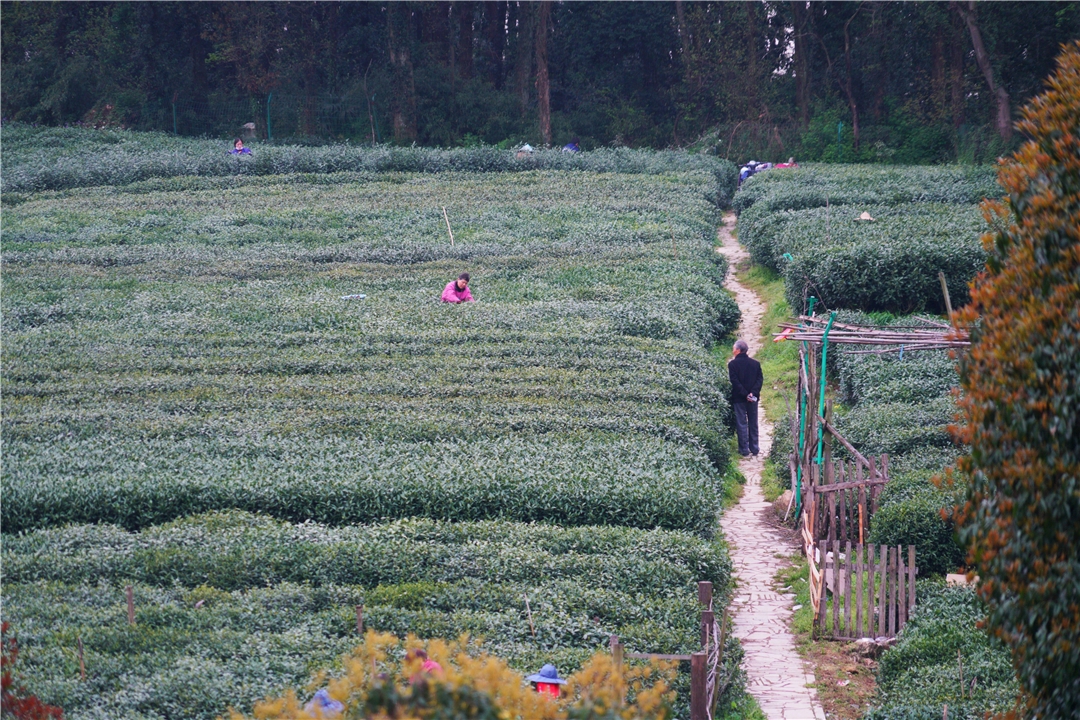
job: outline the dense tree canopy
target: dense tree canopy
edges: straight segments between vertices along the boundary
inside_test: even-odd
[[[1008,203],[987,203],[986,214],[996,230],[983,238],[990,255],[986,271],[974,281],[971,304],[960,313],[960,323],[971,330],[972,347],[961,363],[963,421],[958,438],[972,449],[960,465],[968,477],[966,505],[958,509],[958,524],[981,579],[980,589],[990,606],[990,627],[1010,645],[1021,686],[1028,695],[1025,717],[1074,718],[1080,703],[1080,358],[1080,41],[1067,47],[1047,91],[1025,107],[1019,129],[1030,138],[999,171],[999,180],[1008,193]]]
[[[639,3],[465,2],[338,2],[198,3],[172,2],[2,3],[2,118],[50,125],[80,122],[225,136],[251,121],[256,138],[332,137],[436,145],[532,141],[561,144],[576,136],[585,145],[683,146],[702,140],[725,155],[756,153],[771,160],[796,151],[806,158],[905,161],[991,158],[1006,145],[994,132],[1003,100],[1006,114],[1036,92],[1060,43],[1080,35],[1080,4],[1073,2],[1023,3],[671,2]]]

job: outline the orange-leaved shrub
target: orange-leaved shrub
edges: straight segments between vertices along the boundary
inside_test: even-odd
[[[343,706],[333,714],[322,715],[320,710],[301,701],[292,690],[283,697],[257,703],[252,714],[258,720],[294,720],[325,717],[346,718],[379,718],[385,720],[432,720],[449,717],[465,720],[662,720],[669,716],[674,693],[669,690],[675,666],[667,662],[629,668],[618,668],[608,654],[597,653],[575,674],[570,676],[560,699],[532,690],[520,673],[511,669],[504,661],[488,654],[471,651],[468,637],[451,642],[438,639],[422,641],[410,635],[403,644],[394,635],[367,630],[363,643],[345,660],[342,675],[327,681],[324,675],[316,678],[308,692],[324,684],[330,698]],[[432,674],[424,673],[415,649],[421,649],[441,667]],[[229,720],[245,720],[246,716],[232,709]]]
[[[959,532],[980,579],[979,590],[989,604],[988,628],[1008,643],[1024,696],[1010,715],[1045,718],[1076,718],[1080,704],[1080,41],[1066,45],[1046,89],[1023,109],[1019,129],[1029,138],[1015,154],[1000,163],[999,181],[1008,194],[1005,202],[985,201],[984,212],[993,229],[982,238],[990,255],[985,270],[973,281],[970,305],[958,313],[958,324],[970,332],[972,345],[960,362],[962,421],[953,431],[971,450],[957,465],[968,481],[965,499],[955,512]]]

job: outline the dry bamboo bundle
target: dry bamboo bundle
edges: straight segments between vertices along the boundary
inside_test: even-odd
[[[881,354],[893,352],[907,352],[956,348],[966,348],[970,343],[968,333],[932,319],[917,318],[926,324],[884,327],[833,322],[827,338],[830,344],[867,346],[863,348],[843,351],[854,354]],[[828,319],[818,316],[799,316],[795,321],[780,323],[781,331],[774,334],[776,341],[786,340],[805,341],[818,345],[822,344]]]

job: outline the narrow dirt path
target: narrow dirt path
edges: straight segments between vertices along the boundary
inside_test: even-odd
[[[744,667],[748,677],[748,691],[756,699],[769,720],[824,720],[825,716],[814,689],[808,686],[815,682],[813,671],[805,666],[795,649],[794,637],[788,627],[794,595],[775,591],[773,578],[780,565],[776,555],[786,555],[787,543],[765,518],[772,506],[764,499],[760,484],[764,460],[772,444],[773,428],[759,408],[760,456],[740,459],[740,470],[747,479],[741,501],[723,514],[721,524],[730,546],[737,582],[736,594],[731,605],[734,633],[741,641],[745,652]],[[717,250],[727,257],[730,266],[726,286],[734,292],[742,314],[740,335],[749,345],[752,357],[762,346],[762,318],[766,308],[758,296],[734,277],[736,266],[748,257],[746,251],[730,233],[735,221],[734,215],[727,215],[719,234],[722,246]]]

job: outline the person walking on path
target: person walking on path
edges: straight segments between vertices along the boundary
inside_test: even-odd
[[[744,457],[751,455],[757,456],[759,452],[758,421],[758,402],[763,382],[763,376],[760,363],[748,356],[749,345],[743,340],[739,339],[734,344],[732,360],[728,364],[729,377],[732,388],[732,402],[735,416],[739,453]]]
[[[457,279],[448,283],[443,292],[440,300],[445,303],[454,303],[471,302],[474,300],[468,287],[470,275],[466,272],[460,274]]]

